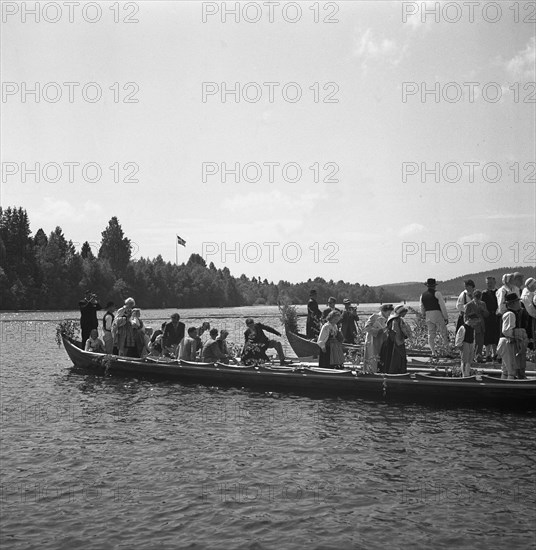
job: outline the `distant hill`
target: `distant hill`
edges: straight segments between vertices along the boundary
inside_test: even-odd
[[[505,267],[487,270],[482,272],[465,274],[453,279],[442,281],[438,280],[438,290],[440,290],[443,296],[458,296],[460,292],[464,289],[464,281],[468,279],[474,280],[477,289],[485,289],[485,277],[490,276],[494,276],[497,281],[497,287],[501,286],[501,281],[503,274],[519,271],[523,274],[524,278],[532,277],[536,278],[536,267],[520,266],[522,267]],[[425,287],[424,280],[417,282],[406,282],[380,285],[374,289],[382,288],[387,291],[398,296],[403,300],[412,301],[418,300]]]

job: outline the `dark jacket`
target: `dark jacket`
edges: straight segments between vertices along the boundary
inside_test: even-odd
[[[264,331],[274,334],[281,337],[281,333],[274,329],[261,323],[255,323],[254,326],[256,331],[254,335],[249,328],[244,332],[245,340],[254,343],[264,344],[264,345],[268,344],[269,340]]]
[[[178,345],[184,337],[185,333],[185,324],[179,321],[176,327],[174,326],[172,320],[166,323],[163,333],[163,343],[164,347],[168,347],[174,345]]]

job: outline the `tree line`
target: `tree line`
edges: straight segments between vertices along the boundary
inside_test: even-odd
[[[282,280],[277,283],[255,277],[250,278],[243,274],[235,278],[226,267],[218,268],[211,262],[208,266],[200,255],[193,253],[187,262],[179,265],[164,261],[162,257],[133,259],[131,241],[125,236],[117,217],[112,217],[101,234],[100,248],[96,257],[87,241],[77,251],[72,241],[67,239],[59,226],[47,236],[41,228],[32,236],[27,212],[21,207],[0,209],[0,306],[3,310],[38,309],[73,310],[87,288],[97,294],[102,305],[109,300],[119,303],[132,294],[141,308],[161,308],[230,307],[253,305],[274,305],[284,300],[294,304],[307,303],[310,288],[316,288],[320,303],[325,302],[329,296],[335,296],[340,303],[344,297],[362,303],[384,301],[398,302],[398,297],[390,292],[355,283],[327,281],[319,277],[295,284]]]

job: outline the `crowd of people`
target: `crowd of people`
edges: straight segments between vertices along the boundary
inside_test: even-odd
[[[429,346],[433,357],[439,356],[438,335],[444,350],[452,351],[452,346],[460,352],[462,376],[470,376],[472,362],[498,362],[502,364],[502,377],[509,379],[525,379],[526,355],[528,348],[533,349],[536,329],[536,280],[530,277],[524,281],[521,273],[504,274],[501,287],[497,289],[495,278],[486,276],[486,290],[478,290],[473,280],[467,280],[455,304],[458,311],[454,342],[450,342],[447,327],[449,320],[444,298],[435,279],[429,278],[424,284],[426,288],[420,298],[420,307],[427,326]],[[103,309],[95,295],[88,291],[80,302],[82,339],[87,351],[141,358],[151,355],[169,357],[192,362],[199,361],[209,363],[234,361],[226,340],[229,332],[212,328],[208,322],[186,330],[177,312],[156,331],[145,325],[133,298],[128,298],[117,311],[113,302],[107,302],[102,320],[102,340],[99,336],[97,311]],[[405,318],[409,310],[405,305],[382,304],[378,312],[371,315],[364,324],[363,370],[367,373],[401,374],[407,372],[406,340],[412,336],[412,330]],[[321,311],[317,299],[317,293],[313,288],[308,302],[306,327],[307,337],[316,342],[319,348],[319,366],[323,368],[342,368],[346,358],[345,351],[356,348],[358,329],[357,307],[347,297],[343,301],[344,309],[339,309],[335,297],[328,298],[327,308]],[[274,348],[281,366],[287,364],[282,344],[277,340],[268,338],[266,332],[281,337],[281,332],[248,317],[240,359],[245,365],[257,365],[269,360],[266,351]],[[208,331],[209,337],[203,344],[201,336]]]
[[[116,310],[114,302],[107,302],[102,321],[102,340],[99,336],[97,312],[103,309],[96,296],[88,290],[83,300],[79,302],[81,317],[80,321],[84,350],[92,352],[110,354],[134,358],[143,358],[148,356],[173,358],[191,362],[222,363],[235,362],[235,357],[230,353],[227,341],[228,331],[210,327],[210,322],[203,322],[201,326],[186,328],[178,313],[173,313],[168,321],[163,323],[159,329],[155,330],[145,324],[141,317],[141,310],[137,308],[133,298],[127,298],[123,306]],[[281,337],[280,332],[268,326],[248,318],[245,323],[244,342],[240,358],[246,364],[258,364],[270,360],[265,352],[269,349],[275,349],[281,366],[288,363],[281,342],[267,337],[265,331]],[[201,337],[208,330],[209,337],[204,343]]]
[[[522,273],[504,274],[501,287],[497,289],[494,277],[485,277],[486,288],[482,291],[476,288],[474,281],[468,279],[455,304],[458,311],[454,342],[450,342],[447,326],[449,321],[445,300],[438,289],[436,279],[430,278],[423,284],[427,287],[420,297],[420,308],[426,322],[428,334],[428,343],[433,357],[439,357],[438,337],[445,351],[452,352],[453,346],[460,354],[462,376],[470,376],[472,362],[497,362],[502,364],[502,379],[525,379],[526,355],[528,349],[533,349],[536,329],[536,280],[532,278],[524,279]],[[404,305],[382,304],[379,312],[370,315],[364,326],[365,338],[363,358],[363,371],[369,373],[383,372],[391,374],[407,373],[407,353],[405,342],[412,334],[411,328],[404,319],[409,309]],[[307,307],[307,337],[317,342],[320,348],[320,366],[330,368],[340,368],[345,361],[344,349],[350,349],[355,342],[358,316],[349,299],[344,300],[344,312],[337,308],[335,298],[329,298],[327,309],[321,312],[316,297],[316,292],[312,289]]]

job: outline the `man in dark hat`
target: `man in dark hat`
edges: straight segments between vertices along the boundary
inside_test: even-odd
[[[115,317],[114,313],[115,309],[115,305],[113,301],[109,301],[106,305],[106,311],[102,319],[103,327],[103,338],[105,353],[109,354],[113,354],[113,337],[112,332],[113,324]]]
[[[439,333],[445,346],[449,344],[448,330],[447,332],[448,314],[444,299],[439,291],[436,290],[437,284],[435,278],[428,278],[425,284],[428,289],[420,296],[420,306],[422,315],[425,317],[428,331],[428,342],[433,356],[436,355],[436,335]]]
[[[329,297],[327,305],[328,306],[322,313],[322,322],[325,322],[327,315],[333,311],[337,311],[338,313],[342,315],[342,311],[338,308],[336,306],[336,298],[334,297]]]
[[[497,352],[502,359],[502,374],[501,378],[513,379],[518,378],[525,378],[526,356],[528,340],[527,332],[523,325],[521,305],[519,296],[514,292],[506,294],[505,299],[506,312],[502,316],[502,334],[497,348]]]
[[[352,306],[351,302],[348,298],[344,298],[343,303],[345,308],[342,314],[341,321],[341,330],[344,339],[343,342],[346,343],[354,344],[357,334],[357,326],[356,324],[359,319],[356,307]]]
[[[82,335],[82,342],[85,344],[90,335],[92,329],[98,329],[97,311],[101,310],[102,306],[98,302],[96,295],[90,290],[86,290],[84,299],[79,301],[79,308],[81,313],[80,324]]]
[[[317,338],[320,331],[320,321],[322,316],[317,300],[317,294],[316,290],[312,289],[309,294],[310,296],[307,306],[306,334],[308,338],[315,339]]]

